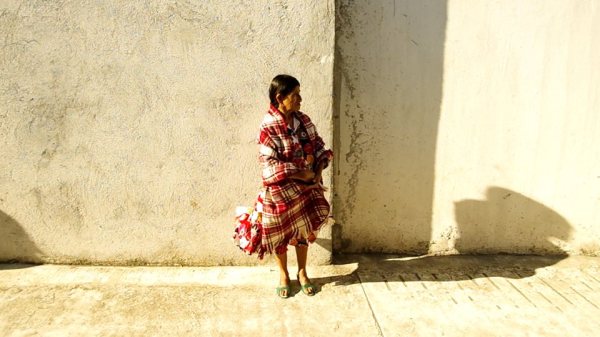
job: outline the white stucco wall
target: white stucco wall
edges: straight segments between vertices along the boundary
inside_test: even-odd
[[[335,242],[340,250],[433,253],[490,253],[494,252],[600,254],[600,113],[600,71],[597,65],[600,57],[600,4],[596,1],[466,1],[409,1],[363,2],[343,0],[338,9],[336,73],[338,77],[336,96],[337,167],[335,177],[334,215],[339,224]]]
[[[333,204],[336,221],[335,242],[341,252],[373,251],[423,253],[491,252],[599,254],[600,164],[600,74],[596,64],[600,56],[600,5],[595,1],[504,1],[430,0],[350,1],[240,1],[210,1],[82,2],[2,1],[0,7],[0,258],[42,262],[133,264],[144,263],[213,265],[256,263],[255,259],[242,256],[230,243],[234,206],[252,202],[260,184],[254,137],[268,101],[265,93],[270,79],[277,73],[291,73],[303,82],[303,110],[312,116],[326,142],[336,149]],[[328,227],[311,253],[312,263],[325,263],[330,260],[331,242]],[[336,21],[337,49],[334,62],[334,15]]]
[[[261,184],[255,139],[261,119],[268,106],[267,88],[272,77],[280,72],[294,75],[303,83],[303,108],[313,119],[326,142],[331,142],[334,0],[260,1],[106,1],[78,2],[14,0],[0,3],[0,178],[0,260],[16,259],[41,262],[136,264],[141,263],[180,264],[253,264],[256,258],[243,256],[231,243],[235,205],[251,204]],[[326,263],[330,257],[330,237],[327,229],[311,254],[312,263]]]

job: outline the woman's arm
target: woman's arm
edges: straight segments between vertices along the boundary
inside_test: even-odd
[[[288,177],[291,179],[296,180],[303,182],[308,183],[316,182],[315,181],[316,177],[316,173],[310,170],[301,170],[296,173]]]
[[[322,177],[322,172],[324,168],[325,168],[327,163],[325,160],[322,160],[318,162],[315,169],[315,175],[313,181],[315,183],[321,183]]]
[[[259,161],[262,166],[262,173],[263,183],[266,185],[275,184],[287,179],[292,179],[307,182],[312,182],[316,173],[309,170],[301,170],[293,163],[279,160],[277,151],[276,150],[276,145],[266,130],[262,129],[259,136]]]

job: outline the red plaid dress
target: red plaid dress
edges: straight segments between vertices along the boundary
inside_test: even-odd
[[[306,242],[313,242],[316,238],[316,233],[326,221],[330,211],[330,206],[323,194],[323,190],[319,188],[308,189],[303,185],[288,178],[292,174],[305,169],[314,169],[322,160],[326,168],[333,157],[332,151],[325,148],[325,144],[308,116],[301,112],[294,112],[293,122],[289,129],[284,120],[282,113],[275,107],[271,105],[261,124],[258,140],[260,146],[259,153],[259,159],[262,166],[262,177],[264,188],[260,195],[263,205],[262,224],[263,228],[260,246],[257,251],[260,259],[267,253],[273,253],[280,254],[286,252],[288,245]]]

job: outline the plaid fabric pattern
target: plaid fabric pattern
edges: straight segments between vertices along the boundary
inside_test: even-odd
[[[265,188],[262,196],[263,206],[263,214],[262,218],[263,232],[261,240],[261,246],[258,252],[260,259],[266,253],[272,254],[274,252],[278,254],[285,252],[288,244],[301,240],[315,241],[315,234],[325,222],[330,211],[330,206],[325,198],[321,189],[316,188],[308,189],[303,185],[287,178],[302,169],[313,169],[313,167],[303,167],[297,157],[305,155],[301,152],[294,151],[294,143],[292,137],[288,132],[283,116],[272,104],[261,125],[258,139],[259,147],[259,160],[262,166],[262,178]],[[300,121],[302,130],[306,132],[314,153],[315,160],[313,166],[324,161],[324,167],[328,166],[333,156],[332,151],[325,148],[323,141],[309,117],[301,112],[296,112],[294,117]]]

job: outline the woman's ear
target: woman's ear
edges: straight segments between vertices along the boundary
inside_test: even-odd
[[[279,94],[276,94],[275,98],[279,105],[281,105],[285,97],[282,96],[284,95],[282,95],[278,93]]]

